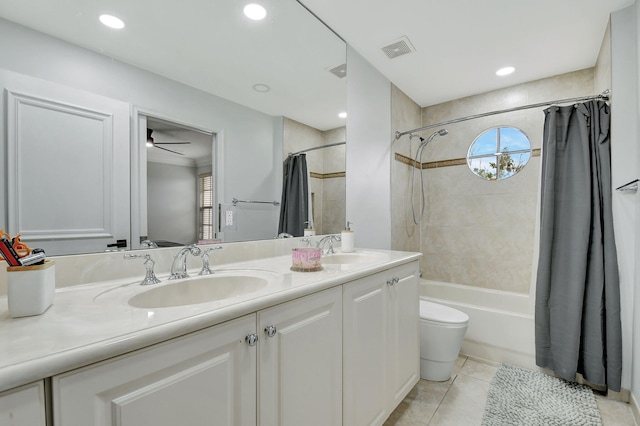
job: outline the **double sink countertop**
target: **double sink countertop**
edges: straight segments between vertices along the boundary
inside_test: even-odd
[[[330,255],[325,257],[322,270],[314,272],[292,272],[290,255],[223,264],[213,266],[214,276],[253,276],[266,279],[267,284],[251,292],[238,294],[221,300],[175,306],[146,308],[130,306],[129,301],[133,296],[165,286],[174,286],[180,282],[167,280],[167,276],[158,276],[162,282],[151,286],[139,286],[143,276],[64,287],[56,290],[52,306],[41,315],[14,319],[9,315],[6,296],[0,299],[0,392],[186,334],[313,293],[420,259],[421,253],[366,249],[350,254],[335,254],[337,263],[331,263]],[[136,299],[153,305],[155,301],[142,295]],[[201,280],[197,276],[198,270],[190,270],[191,280]],[[354,261],[349,263],[349,256],[353,256]]]

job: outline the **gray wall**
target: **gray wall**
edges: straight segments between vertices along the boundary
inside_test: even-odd
[[[391,113],[390,109],[391,83],[351,47],[347,47],[348,74],[347,101],[348,122],[346,136],[348,142],[346,150],[346,220],[354,223],[355,239],[355,247],[391,249],[391,208],[390,203],[391,155]]]
[[[197,242],[197,218],[198,214],[197,203],[197,169],[193,167],[180,166],[158,163],[147,163],[147,196],[148,238],[154,241],[169,241],[184,244]]]

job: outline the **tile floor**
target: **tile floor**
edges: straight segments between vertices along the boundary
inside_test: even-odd
[[[479,362],[462,356],[458,358],[451,380],[444,382],[434,382],[422,380],[415,386],[388,419],[384,426],[450,425],[455,426],[462,426],[481,425],[485,404],[490,382],[499,366]],[[632,426],[636,425],[629,405],[597,395],[597,400],[604,426]]]

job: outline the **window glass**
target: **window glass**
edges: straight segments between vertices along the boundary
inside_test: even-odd
[[[490,129],[482,134],[476,138],[476,140],[471,147],[469,154],[470,157],[485,155],[491,155],[495,154],[496,150],[497,136],[497,129]]]
[[[500,143],[501,151],[509,151],[526,150],[530,150],[530,143],[528,138],[519,130],[515,128],[508,127],[500,128],[500,137],[501,141]]]
[[[528,137],[519,129],[512,127],[496,127],[488,130],[479,135],[470,146],[467,157],[468,166],[475,175],[486,180],[499,180],[509,178],[522,170],[529,160],[531,155],[531,146]]]
[[[215,236],[213,226],[213,184],[212,173],[199,175],[199,240],[206,240],[213,239]]]

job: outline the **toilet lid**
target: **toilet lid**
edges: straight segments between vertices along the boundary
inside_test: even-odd
[[[454,324],[459,324],[468,322],[469,318],[467,314],[447,306],[438,304],[425,300],[420,300],[420,318],[423,319],[436,322]]]

